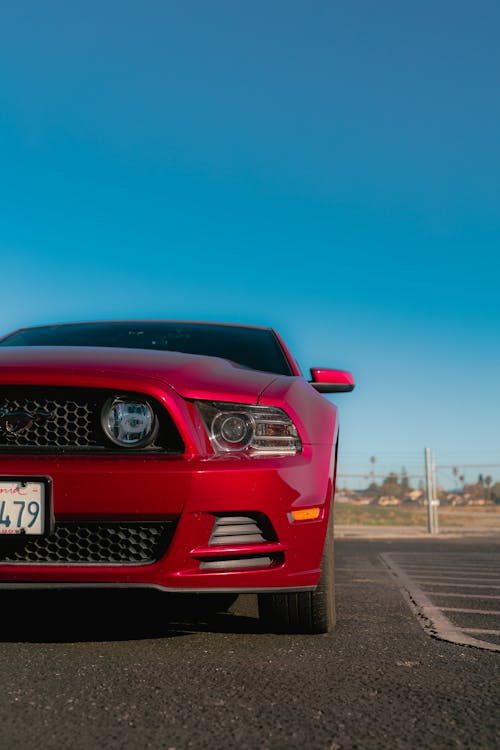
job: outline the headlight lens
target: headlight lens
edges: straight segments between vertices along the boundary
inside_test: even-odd
[[[256,455],[288,455],[300,452],[302,445],[296,428],[289,416],[281,408],[264,406],[249,406],[241,404],[221,402],[196,401],[196,405],[206,427],[212,444],[217,453],[240,452],[244,451]]]
[[[149,403],[121,398],[110,399],[104,404],[101,415],[101,423],[106,436],[115,444],[122,447],[144,447],[152,443],[158,431],[158,424],[153,410]]]

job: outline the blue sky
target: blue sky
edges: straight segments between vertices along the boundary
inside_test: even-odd
[[[304,370],[317,365],[352,369],[359,385],[352,395],[340,397],[344,471],[368,470],[369,455],[377,455],[380,467],[419,469],[424,445],[435,449],[438,463],[500,463],[500,304],[498,300],[500,231],[499,58],[500,5],[493,1],[357,2],[178,2],[103,0],[99,3],[20,0],[3,6],[0,15],[0,247],[2,278],[0,330],[53,321],[137,316],[231,321],[273,325],[284,334]]]

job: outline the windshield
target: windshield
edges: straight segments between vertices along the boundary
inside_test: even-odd
[[[114,322],[110,323],[89,323],[56,325],[23,329],[7,336],[0,343],[0,347],[23,346],[114,347],[140,349],[150,349],[220,357],[249,368],[287,375],[293,374],[290,366],[277,339],[272,330],[241,326],[217,324],[161,322]]]

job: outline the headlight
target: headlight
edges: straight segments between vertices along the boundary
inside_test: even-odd
[[[212,444],[217,453],[239,452],[243,451],[254,454],[290,455],[300,452],[302,445],[296,428],[289,416],[281,408],[264,406],[249,406],[241,404],[220,402],[196,401],[196,405],[206,427]]]
[[[115,444],[122,447],[144,447],[152,443],[158,431],[158,423],[153,410],[149,403],[125,398],[110,399],[104,404],[101,415],[101,423],[106,436]]]

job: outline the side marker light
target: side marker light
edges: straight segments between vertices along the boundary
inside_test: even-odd
[[[292,518],[296,521],[313,520],[317,519],[320,515],[321,509],[320,507],[313,507],[313,508],[294,510],[291,511]]]

